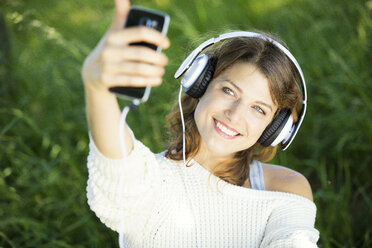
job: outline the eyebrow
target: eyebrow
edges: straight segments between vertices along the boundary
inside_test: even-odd
[[[243,92],[241,88],[233,82],[231,80],[227,79],[224,80],[226,81],[232,85],[241,93]],[[271,105],[261,101],[254,101],[257,103],[261,105],[265,106],[270,109],[271,112],[272,110],[272,109]]]
[[[272,110],[272,109],[271,105],[268,104],[261,101],[256,101],[256,103],[263,105],[270,109],[271,112]]]
[[[241,94],[243,92],[241,88],[236,85],[235,83],[228,79],[226,79],[226,81],[233,85]]]

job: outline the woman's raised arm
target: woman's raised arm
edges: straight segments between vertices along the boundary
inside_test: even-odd
[[[159,32],[153,29],[145,27],[139,27],[123,28],[129,10],[130,4],[128,0],[115,0],[115,15],[112,23],[110,27],[98,44],[88,56],[85,60],[82,71],[86,100],[88,128],[97,147],[103,155],[112,158],[118,158],[122,157],[118,132],[119,128],[120,110],[115,95],[109,92],[108,88],[115,86],[133,86],[137,87],[154,86],[161,85],[164,68],[168,61],[166,56],[151,49],[143,46],[129,46],[134,42],[145,42],[153,44],[164,49],[169,46],[169,40]],[[128,127],[125,123],[125,129],[124,134],[126,138],[125,142],[128,153],[133,149],[133,142]]]

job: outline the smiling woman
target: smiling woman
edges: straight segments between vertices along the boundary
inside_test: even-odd
[[[103,223],[120,234],[120,245],[127,247],[315,247],[320,234],[314,227],[316,207],[312,201],[311,189],[306,179],[299,173],[284,167],[262,163],[274,156],[278,143],[287,148],[298,129],[304,116],[306,105],[306,91],[302,72],[293,56],[278,40],[264,34],[248,32],[238,32],[223,34],[220,38],[208,40],[190,54],[174,75],[186,89],[180,101],[183,111],[177,103],[167,118],[171,139],[167,150],[159,154],[154,154],[136,138],[128,125],[119,126],[120,113],[116,99],[107,89],[111,86],[155,86],[160,84],[167,58],[163,55],[141,46],[130,46],[134,42],[147,42],[166,49],[170,42],[160,33],[148,28],[136,27],[122,29],[120,25],[111,29],[84,63],[83,72],[91,143],[88,159],[89,177],[87,191],[89,205]],[[115,21],[124,20],[129,6],[129,2],[116,0],[117,14]],[[125,140],[118,140],[117,129],[122,132],[124,127]],[[301,77],[302,93],[297,82],[297,77]],[[120,143],[126,147],[126,153],[121,152]]]

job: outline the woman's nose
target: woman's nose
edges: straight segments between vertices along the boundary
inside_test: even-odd
[[[231,121],[231,123],[235,123],[243,118],[244,116],[245,109],[240,100],[237,100],[233,102],[228,106],[227,107],[225,111],[225,114],[229,121]]]

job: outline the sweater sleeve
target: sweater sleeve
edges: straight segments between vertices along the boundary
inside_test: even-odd
[[[91,136],[90,137],[90,150],[87,163],[89,176],[87,186],[87,192],[88,204],[91,209],[104,224],[113,230],[127,232],[129,227],[131,233],[137,233],[142,230],[147,217],[151,214],[152,209],[151,206],[154,206],[154,200],[158,198],[159,176],[159,168],[154,154],[145,146],[139,141],[135,139],[132,132],[134,143],[134,148],[126,159],[113,159],[105,157],[97,148]]]
[[[295,196],[297,197],[294,199],[287,199],[285,203],[281,204],[274,209],[269,218],[266,228],[264,237],[260,247],[263,248],[313,248],[317,247],[317,242],[319,238],[319,232],[314,227],[316,211],[316,207],[314,203],[304,198]]]

